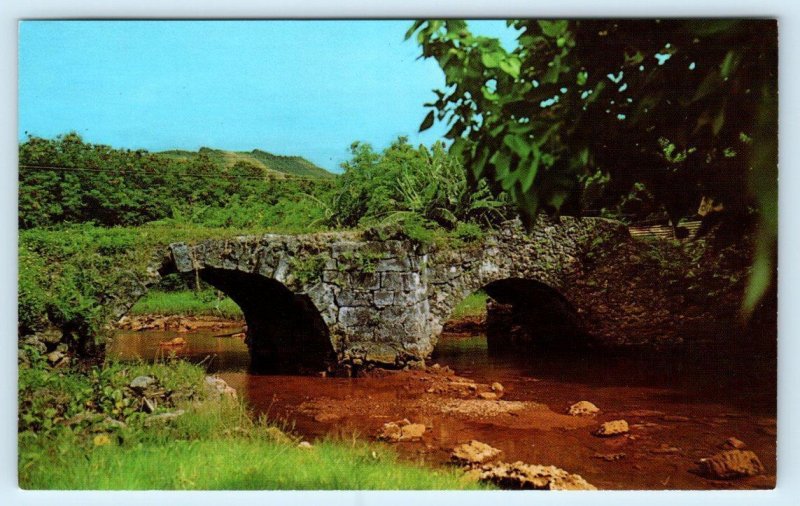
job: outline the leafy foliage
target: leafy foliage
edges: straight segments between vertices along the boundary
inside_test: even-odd
[[[343,164],[344,174],[339,178],[337,189],[332,196],[329,224],[346,227],[367,226],[404,221],[420,222],[452,230],[462,221],[489,226],[512,216],[513,212],[505,196],[493,197],[487,185],[480,185],[473,191],[468,187],[462,166],[448,155],[442,144],[435,144],[430,150],[422,145],[417,150],[409,145],[406,138],[401,137],[382,153],[375,153],[369,144],[355,143],[351,146],[352,159]]]
[[[141,151],[122,150],[86,143],[74,132],[51,140],[32,137],[19,146],[20,176],[19,226],[23,229],[64,224],[89,222],[105,226],[129,226],[169,218],[217,227],[276,226],[286,223],[294,231],[309,231],[321,221],[323,207],[305,196],[310,192],[325,193],[334,180],[291,180],[270,178],[263,164],[255,158],[218,159],[220,152],[205,149],[192,156],[169,156]],[[263,152],[257,152],[261,158],[283,160]]]
[[[775,269],[769,259],[776,231],[777,99],[777,31],[773,20],[574,20],[517,20],[508,22],[519,33],[516,47],[508,51],[496,39],[473,35],[463,20],[431,20],[414,22],[406,37],[416,36],[424,57],[435,59],[444,72],[447,89],[435,90],[437,97],[420,128],[429,128],[436,117],[452,125],[446,136],[454,141],[449,151],[463,159],[471,182],[487,181],[496,192],[507,191],[529,225],[540,207],[558,212],[577,200],[578,176],[602,171],[610,174],[611,197],[626,195],[634,183],[644,184],[676,225],[680,217],[694,211],[702,194],[722,203],[734,213],[748,213],[756,193],[765,231],[758,263],[765,262],[763,280]],[[763,142],[747,142],[754,137]]]

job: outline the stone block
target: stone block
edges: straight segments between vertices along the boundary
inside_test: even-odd
[[[402,256],[402,257],[383,259],[378,260],[375,271],[379,272],[400,272],[409,271],[411,267],[408,256]]]
[[[339,323],[343,326],[352,329],[360,329],[372,326],[373,319],[376,315],[375,310],[367,307],[341,307],[339,314]]]
[[[346,307],[369,306],[373,303],[373,292],[364,290],[354,290],[346,287],[341,289],[339,293],[336,296],[336,304],[341,307]]]
[[[375,306],[381,308],[392,305],[395,299],[395,292],[386,290],[379,290],[374,292],[374,302]]]

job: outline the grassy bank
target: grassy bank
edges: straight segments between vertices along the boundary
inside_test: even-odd
[[[203,387],[204,372],[201,368],[179,361],[157,364],[122,365],[113,364],[84,371],[48,369],[34,351],[26,350],[28,357],[20,366],[19,483],[23,489],[202,489],[454,489],[477,488],[476,484],[464,481],[456,470],[427,468],[400,461],[391,447],[358,440],[329,439],[314,442],[312,449],[298,447],[300,439],[262,419],[252,420],[241,401],[209,398]],[[146,415],[140,411],[136,393],[126,386],[138,375],[151,375],[168,394],[155,413],[184,409],[184,414],[170,421],[148,426]]]
[[[488,296],[484,291],[479,291],[471,294],[455,307],[452,312],[450,318],[452,320],[459,320],[467,318],[485,318],[486,314],[486,304]]]
[[[152,314],[163,315],[198,316],[215,316],[235,320],[243,319],[243,313],[237,304],[228,297],[218,298],[216,292],[212,290],[199,292],[191,290],[169,292],[155,290],[151,290],[134,305],[129,314],[134,315],[148,315]]]

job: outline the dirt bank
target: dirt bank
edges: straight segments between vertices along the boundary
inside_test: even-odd
[[[239,327],[244,325],[244,320],[232,320],[220,317],[210,316],[154,315],[138,315],[126,316],[120,319],[116,326],[121,330],[139,331],[152,330],[159,330],[185,333],[203,330],[215,330]]]

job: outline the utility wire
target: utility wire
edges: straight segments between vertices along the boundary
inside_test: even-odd
[[[67,171],[101,173],[106,173],[119,176],[128,175],[136,175],[166,178],[170,176],[217,179],[240,179],[264,181],[295,180],[322,181],[334,179],[333,178],[305,176],[298,176],[276,171],[279,175],[274,175],[266,173],[260,176],[237,175],[221,173],[215,174],[181,171],[158,172],[154,171],[124,169],[109,169],[97,167],[75,167],[20,164],[18,168],[35,171]]]

